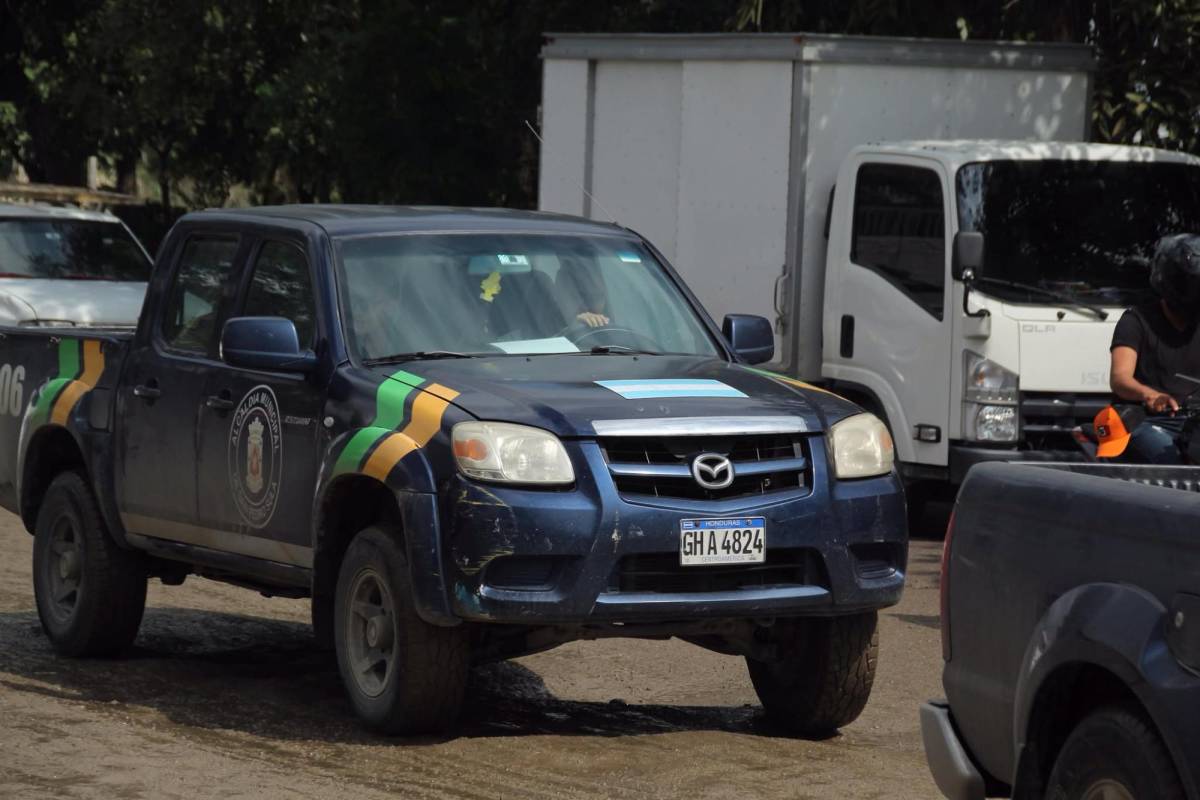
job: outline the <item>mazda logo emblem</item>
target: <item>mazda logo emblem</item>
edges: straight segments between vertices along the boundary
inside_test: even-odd
[[[691,471],[693,477],[698,484],[705,489],[714,490],[723,489],[731,485],[734,479],[734,470],[732,462],[725,456],[713,453],[705,453],[696,457],[692,462]]]

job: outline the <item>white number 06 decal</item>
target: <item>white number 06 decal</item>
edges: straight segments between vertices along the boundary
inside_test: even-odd
[[[23,390],[23,383],[25,376],[25,369],[22,365],[13,366],[9,364],[2,364],[0,368],[0,412],[15,416],[19,416],[22,410]]]

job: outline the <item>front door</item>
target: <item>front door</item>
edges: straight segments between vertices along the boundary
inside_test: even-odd
[[[311,567],[311,511],[317,477],[318,426],[325,393],[314,376],[236,368],[223,363],[211,370],[198,409],[200,440],[198,483],[200,524],[212,530],[223,550],[299,567]],[[268,239],[256,245],[247,279],[235,305],[235,316],[282,316],[295,323],[302,348],[316,348],[318,330],[309,260],[299,243]]]
[[[131,350],[117,402],[117,416],[120,421],[117,437],[117,492],[124,524],[129,531],[159,538],[176,539],[196,518],[196,404],[216,360],[217,334],[226,289],[233,274],[240,244],[237,237],[196,234],[185,240],[176,260],[174,272],[158,313],[145,319],[148,330],[140,332]]]
[[[949,263],[946,223],[951,209],[942,168],[936,162],[919,158],[868,156],[844,170],[835,202],[838,206],[834,218],[852,220],[830,240],[829,264],[834,291],[828,296],[825,347],[826,374],[866,388],[883,404],[901,461],[939,466],[947,464],[952,337],[951,328],[952,311],[946,298]]]

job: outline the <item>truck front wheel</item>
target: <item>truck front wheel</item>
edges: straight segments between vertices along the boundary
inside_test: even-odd
[[[750,676],[768,718],[781,727],[800,735],[826,735],[855,720],[863,711],[872,689],[878,653],[877,613],[870,612],[842,617],[782,619],[769,629],[771,642],[776,645],[778,658],[768,661],[746,658]]]
[[[438,627],[423,621],[414,610],[407,560],[399,536],[378,527],[369,527],[357,534],[347,550],[339,572],[334,608],[334,637],[341,677],[357,714],[370,729],[387,734],[443,733],[452,727],[459,714],[465,692],[469,662],[468,639],[463,627]]]
[[[58,475],[47,490],[37,517],[33,555],[33,573],[36,604],[40,621],[54,649],[63,656],[109,656],[127,648],[136,636],[144,611],[148,578],[140,555],[120,548],[109,535],[90,489],[80,474],[69,472]]]
[[[1170,757],[1158,736],[1141,717],[1122,708],[1108,708],[1093,713],[1077,725],[1067,738],[1054,764],[1046,797],[1051,800],[1139,800],[1146,797],[1161,800],[1183,800],[1185,795]]]

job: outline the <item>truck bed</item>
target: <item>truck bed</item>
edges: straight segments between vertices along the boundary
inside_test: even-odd
[[[1200,467],[1189,465],[1137,465],[1113,463],[1071,462],[1019,462],[1019,466],[1031,466],[1082,475],[1087,475],[1121,480],[1140,484],[1195,492],[1200,490]]]
[[[19,513],[20,455],[28,445],[33,431],[41,429],[40,436],[50,429],[67,430],[86,449],[95,435],[106,435],[111,428],[115,385],[132,333],[62,328],[51,329],[0,327],[0,444],[0,506]],[[51,428],[42,427],[48,421]]]

